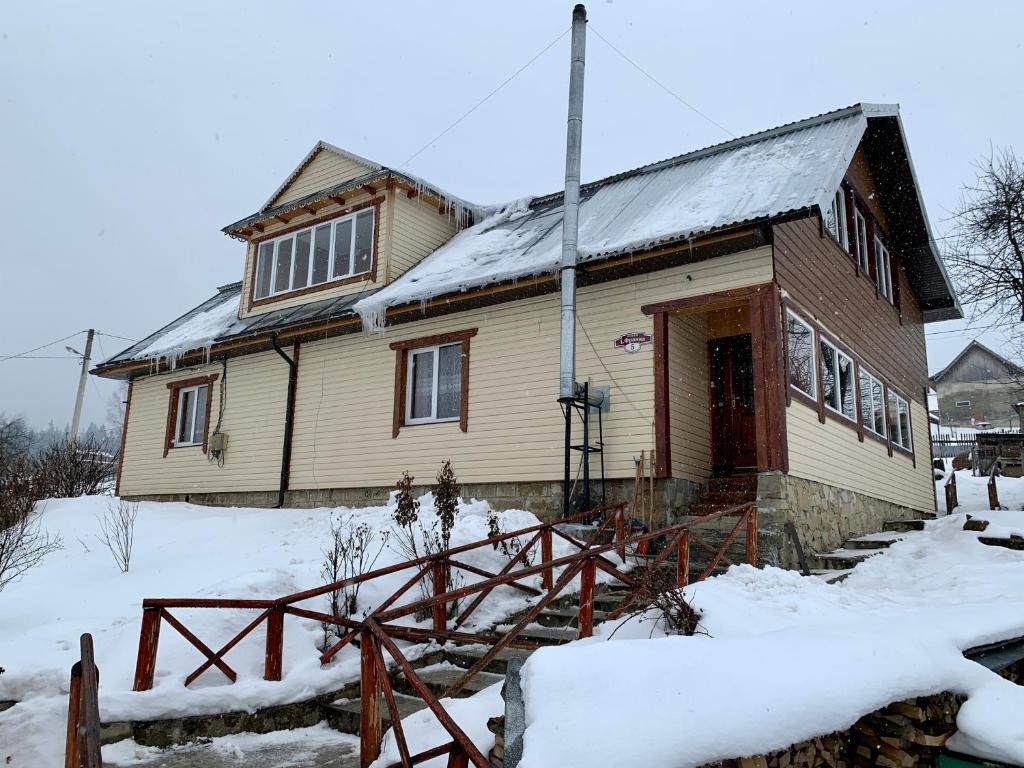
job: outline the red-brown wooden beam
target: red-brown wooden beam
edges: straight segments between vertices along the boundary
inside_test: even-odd
[[[360,768],[367,768],[379,757],[383,732],[381,702],[381,688],[376,657],[379,653],[379,646],[375,637],[369,632],[363,632],[360,639],[361,664],[360,685]]]
[[[667,312],[658,312],[654,317],[653,343],[654,347],[654,388],[655,452],[655,473],[658,478],[671,477],[670,403],[669,360],[669,316]]]

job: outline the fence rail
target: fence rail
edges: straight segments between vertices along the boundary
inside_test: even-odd
[[[547,606],[570,588],[578,576],[580,581],[578,637],[592,636],[597,571],[601,571],[629,588],[625,596],[610,614],[610,619],[620,617],[636,602],[643,585],[624,568],[626,552],[644,550],[657,542],[665,545],[646,567],[659,568],[673,554],[677,557],[676,584],[684,587],[689,580],[690,538],[714,554],[697,580],[706,579],[720,562],[732,563],[725,553],[743,530],[746,534],[746,560],[757,563],[757,508],[747,503],[645,534],[626,536],[624,504],[580,514],[568,520],[601,519],[594,533],[586,543],[559,529],[556,523],[543,523],[408,561],[273,600],[247,599],[145,599],[134,690],[150,690],[154,681],[160,627],[164,620],[207,659],[185,679],[186,686],[214,666],[234,683],[238,676],[223,657],[263,622],[267,622],[264,680],[281,680],[283,669],[284,616],[293,615],[334,625],[346,633],[320,656],[324,664],[349,644],[358,643],[360,654],[360,765],[367,766],[379,756],[383,730],[382,713],[387,706],[403,768],[448,753],[450,766],[488,767],[488,762],[427,687],[395,641],[482,644],[490,647],[443,695],[456,695],[505,648],[535,649],[539,644],[519,637]],[[453,741],[418,755],[409,754],[387,667],[385,652],[449,734]],[[413,571],[409,580],[361,620],[306,609],[295,604],[345,587],[401,572]],[[508,586],[538,598],[510,630],[498,635],[459,631],[496,587]],[[169,611],[178,608],[243,609],[258,611],[257,616],[218,651],[210,648]],[[457,556],[515,537],[528,541],[500,572],[493,573],[461,561]],[[718,550],[705,543],[694,530],[732,516],[738,518]],[[461,569],[483,579],[456,589],[448,589],[447,572]],[[421,581],[431,585],[431,596],[399,604],[402,597]],[[414,615],[430,615],[430,627],[409,626],[393,622]],[[557,537],[575,547],[575,552],[554,558],[553,539]],[[449,608],[473,598],[450,623]],[[600,535],[611,528],[614,532],[611,543],[596,544]],[[531,565],[527,558],[539,548],[539,559]],[[526,583],[539,576],[541,591]]]
[[[80,637],[81,657],[72,667],[71,672],[65,754],[65,768],[101,768],[100,743],[100,722],[98,702],[99,671],[95,664],[92,636],[87,633]]]

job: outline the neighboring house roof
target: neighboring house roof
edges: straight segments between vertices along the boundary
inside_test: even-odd
[[[993,359],[1005,368],[1011,375],[1024,375],[1024,368],[1004,357],[976,340],[972,340],[948,365],[930,377],[932,383],[938,383],[954,370],[967,354],[973,350],[979,350]]]
[[[580,263],[682,243],[710,233],[826,206],[839,186],[859,146],[863,144],[879,173],[883,199],[903,241],[893,244],[903,256],[909,281],[927,321],[960,317],[960,308],[933,240],[910,160],[897,106],[859,104],[624,172],[582,186],[579,224]],[[262,210],[223,229],[238,238],[251,224],[390,177],[401,179],[481,218],[381,290],[253,316],[243,321],[230,317],[226,302],[238,305],[237,292],[224,291],[152,336],[99,366],[100,370],[131,360],[180,355],[192,332],[193,349],[203,349],[213,342],[305,322],[325,311],[335,318],[358,312],[366,327],[381,327],[387,308],[531,276],[557,273],[561,251],[562,193],[511,203],[485,211],[405,173],[344,153],[369,167],[369,173],[291,202]],[[321,141],[293,173],[293,179],[318,151],[341,151]]]
[[[959,306],[932,236],[907,151],[897,106],[859,104],[631,170],[582,186],[579,219],[579,262],[682,242],[699,235],[812,208],[824,209],[838,188],[863,138],[871,132],[876,143],[886,140],[886,161],[897,180],[912,178],[912,185],[894,183],[894,207],[902,202],[897,218],[911,243],[895,243],[906,260],[909,281],[928,321],[961,317]],[[561,253],[562,192],[543,197],[511,203],[455,237],[390,284],[355,306],[370,327],[380,327],[387,307],[558,270]]]

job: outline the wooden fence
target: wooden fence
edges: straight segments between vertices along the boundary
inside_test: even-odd
[[[65,768],[101,768],[100,745],[100,720],[98,702],[99,671],[95,664],[92,637],[87,633],[80,637],[81,658],[72,667],[71,672],[65,755]]]
[[[187,686],[213,666],[234,682],[237,676],[223,657],[263,622],[267,622],[264,679],[274,681],[282,679],[284,618],[287,614],[335,625],[347,633],[321,656],[324,664],[350,643],[358,643],[361,661],[360,764],[366,767],[379,756],[383,730],[382,709],[387,706],[403,768],[447,754],[450,768],[489,768],[487,758],[478,750],[421,679],[395,641],[481,644],[491,647],[443,695],[457,694],[505,648],[535,649],[539,644],[519,637],[550,603],[567,591],[578,576],[580,580],[578,637],[590,637],[593,631],[594,602],[597,570],[604,572],[629,589],[610,615],[611,620],[621,616],[637,601],[642,585],[621,566],[628,550],[662,544],[662,548],[646,567],[660,568],[672,554],[676,559],[676,582],[681,587],[689,582],[690,540],[714,554],[697,579],[707,578],[719,563],[732,564],[725,552],[744,531],[746,561],[757,563],[757,508],[748,503],[646,534],[626,536],[624,504],[571,517],[576,521],[597,516],[601,521],[590,541],[582,542],[550,523],[543,523],[376,570],[341,581],[272,600],[180,599],[145,599],[134,687],[138,691],[149,690],[154,683],[160,625],[166,621],[207,659],[184,680]],[[387,668],[385,651],[453,740],[416,755],[409,753]],[[296,604],[349,586],[407,570],[413,573],[404,584],[361,620],[302,608]],[[512,587],[538,599],[512,629],[500,635],[464,632],[459,629],[498,586]],[[257,616],[220,649],[214,652],[169,611],[188,608],[258,610]],[[497,574],[470,565],[459,558],[467,552],[513,538],[529,537],[517,555]],[[717,550],[707,543],[695,530],[735,515],[737,520]],[[468,586],[448,590],[446,574],[453,569],[465,571],[484,578]],[[423,580],[431,585],[433,595],[399,605],[401,597]],[[578,551],[558,558],[553,557],[553,538],[558,536]],[[393,623],[416,614],[431,616],[430,628]],[[458,604],[472,598],[448,627],[449,606]],[[607,530],[615,530],[611,543],[593,543]],[[528,584],[539,574],[542,591]],[[533,565],[524,565],[530,555],[540,553]]]

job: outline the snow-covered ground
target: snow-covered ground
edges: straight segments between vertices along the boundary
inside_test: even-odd
[[[523,671],[529,710],[523,768],[553,765],[695,765],[720,758],[767,751],[842,727],[894,699],[951,689],[971,696],[960,714],[958,748],[1024,763],[1024,692],[961,656],[964,648],[1024,634],[1024,553],[979,544],[977,534],[961,530],[965,511],[992,521],[985,535],[1024,533],[1024,511],[988,512],[985,479],[957,473],[961,507],[857,567],[847,581],[834,585],[773,568],[734,567],[725,575],[687,588],[703,615],[704,636],[667,637],[650,621],[598,626],[596,638],[534,653]],[[121,574],[95,535],[109,496],[47,502],[43,524],[64,536],[65,547],[0,595],[0,698],[21,702],[0,715],[0,759],[13,767],[61,765],[68,671],[77,656],[79,633],[93,633],[102,677],[100,708],[106,721],[254,707],[304,698],[355,678],[358,662],[353,648],[324,670],[317,661],[317,623],[293,618],[286,621],[284,681],[262,681],[263,631],[255,632],[226,657],[240,676],[234,686],[213,669],[187,690],[181,681],[203,658],[168,626],[161,634],[156,687],[148,693],[130,692],[143,597],[276,597],[320,583],[320,565],[332,515],[383,527],[389,508],[296,510],[222,509],[180,504],[142,504],[131,573]],[[474,697],[445,704],[483,751],[492,744],[485,720],[504,711],[498,685]],[[174,611],[206,642],[216,648],[241,628],[253,614],[233,611]],[[427,711],[406,718],[405,730],[413,752],[450,740]],[[455,545],[487,536],[486,503],[463,504],[453,539]],[[254,750],[262,744],[285,750],[289,736],[243,737],[210,748]],[[1024,507],[1024,480],[1000,479],[1000,500],[1013,511]],[[408,578],[400,573],[361,592],[361,606],[372,606]],[[108,761],[145,763],[152,755],[127,743],[104,751]],[[493,571],[505,564],[504,556],[486,547],[471,561]],[[502,512],[507,530],[536,522],[529,512]],[[510,591],[480,622],[495,618],[520,598]],[[387,739],[380,766],[397,758],[393,740]],[[377,567],[401,558],[385,548]],[[294,733],[296,749],[307,747],[308,734]]]
[[[156,683],[152,692],[132,693],[142,602],[147,597],[275,598],[322,584],[320,572],[332,518],[364,522],[377,529],[389,528],[391,508],[282,510],[204,507],[186,504],[141,503],[130,572],[122,575],[104,545],[97,540],[99,517],[115,499],[100,496],[45,501],[43,526],[62,535],[65,547],[0,593],[0,692],[0,700],[18,700],[19,705],[0,713],[0,765],[44,767],[61,765],[70,666],[78,659],[80,633],[92,632],[101,675],[100,706],[103,720],[144,719],[207,712],[250,710],[265,705],[305,699],[318,692],[332,690],[358,677],[358,650],[347,648],[326,668],[320,668],[316,644],[323,634],[317,622],[291,617],[286,618],[283,681],[262,681],[265,630],[257,629],[225,657],[239,675],[233,686],[217,669],[208,671],[187,690],[182,681],[204,658],[167,624],[161,630]],[[256,616],[253,612],[182,608],[172,612],[211,647],[218,648]],[[452,547],[487,537],[486,502],[463,503],[452,536]],[[405,583],[411,573],[401,572],[367,584],[360,593],[360,610],[374,606]],[[480,608],[481,623],[499,618],[522,594],[502,588],[499,601]],[[488,547],[465,554],[465,561],[496,572],[508,559]],[[504,530],[514,530],[538,523],[529,512],[509,511],[500,514]],[[406,559],[387,545],[379,557],[377,568]],[[421,520],[433,520],[432,497],[422,497]],[[327,610],[325,596],[301,604],[314,610]],[[557,551],[565,555],[568,546],[556,542]]]

